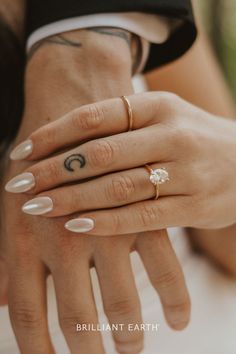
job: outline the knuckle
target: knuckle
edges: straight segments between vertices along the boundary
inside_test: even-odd
[[[196,168],[192,166],[192,168],[190,167],[189,171],[190,177],[189,175],[189,180],[192,184],[192,193],[200,197],[203,191],[202,185],[207,186],[207,182],[205,179],[205,175],[206,174],[202,173],[202,169],[198,168]],[[203,197],[206,197],[205,192]]]
[[[155,224],[157,220],[157,216],[160,217],[160,212],[159,208],[155,205],[150,205],[146,204],[141,206],[138,213],[139,219],[140,222],[142,227],[147,228],[151,226],[155,225]]]
[[[75,191],[74,189],[67,192],[66,201],[66,203],[64,203],[64,207],[66,211],[66,214],[69,214],[76,211],[76,212],[80,211],[83,206],[86,196],[86,194],[84,197],[82,192],[81,194],[80,188],[77,188]],[[62,198],[58,198],[58,205],[61,209],[62,206],[61,201],[63,198],[63,196],[60,197]],[[53,202],[55,199],[54,197]],[[53,204],[57,205],[56,203]]]
[[[177,126],[174,131],[173,129],[172,132],[172,141],[174,146],[178,146],[178,150],[182,151],[185,157],[190,155],[189,154],[190,153],[194,153],[196,149],[199,144],[198,141],[197,133],[189,129],[184,128],[180,126],[179,127]]]
[[[74,126],[87,130],[94,129],[98,128],[104,120],[104,113],[103,109],[96,104],[90,104],[92,105],[85,106],[75,112],[74,116],[72,116],[72,119],[74,123]]]
[[[92,315],[85,311],[77,311],[77,314],[76,312],[70,313],[71,312],[61,314],[59,317],[59,323],[62,330],[62,331],[67,332],[67,331],[71,332],[78,324],[80,325],[93,323],[94,321],[94,319]]]
[[[163,92],[163,97],[166,101],[174,103],[179,103],[181,100],[180,96],[175,93],[171,92]]]
[[[88,155],[91,163],[93,167],[98,168],[103,168],[109,166],[114,160],[117,149],[117,147],[112,143],[108,140],[101,140],[93,144]]]
[[[46,125],[46,126],[41,127],[38,131],[32,133],[31,136],[31,137],[33,141],[37,141],[40,143],[42,143],[47,146],[54,146],[56,142],[57,139],[55,129],[53,129]],[[43,136],[43,140],[42,138]]]
[[[42,135],[44,143],[45,144],[49,146],[53,146],[57,143],[56,142],[57,139],[55,130],[45,126],[45,127],[41,128],[43,129],[41,137]]]
[[[115,213],[116,214],[112,214],[111,219],[110,227],[105,229],[107,230],[107,235],[110,235],[111,233],[115,235],[119,235],[121,232],[123,223],[122,222],[121,218],[119,214]]]
[[[113,178],[108,186],[107,191],[107,196],[109,200],[120,202],[126,202],[130,200],[130,198],[135,191],[135,186],[133,181],[130,177],[126,176],[119,176]]]
[[[10,306],[10,312],[12,321],[16,327],[32,330],[32,329],[36,329],[41,327],[43,323],[43,318],[41,313],[33,306],[31,306],[27,303],[20,303],[16,302],[13,306]]]
[[[132,299],[117,299],[119,300],[109,302],[105,304],[104,309],[107,316],[115,316],[128,317],[132,317],[135,312],[136,314],[137,310],[137,306],[136,302]]]
[[[46,166],[43,167],[39,169],[41,174],[41,176],[40,177],[45,179],[47,182],[49,178],[50,181],[57,181],[61,176],[61,169],[58,168],[58,166],[57,162],[52,159],[47,162]]]
[[[165,304],[165,308],[170,312],[173,312],[183,314],[188,314],[190,310],[191,305],[190,302],[189,298],[186,298],[181,301],[175,303],[169,304]]]
[[[166,111],[167,108],[169,112],[174,106],[175,106],[179,103],[180,99],[180,97],[174,93],[170,92],[162,91],[163,92],[156,93],[156,99],[154,103],[155,104],[157,109],[160,110]]]
[[[175,285],[179,282],[182,277],[182,274],[179,272],[173,269],[174,270],[169,270],[160,274],[160,275],[155,277],[155,279],[153,279],[153,284],[156,288],[163,289],[167,289],[174,286]]]

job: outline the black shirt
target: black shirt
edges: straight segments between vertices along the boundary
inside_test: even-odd
[[[197,32],[195,26],[192,8],[190,0],[28,0],[28,16],[27,33],[28,35],[38,28],[45,25],[60,20],[85,15],[101,13],[118,12],[142,12],[163,15],[172,18],[182,19],[182,24],[174,31],[166,42],[162,44],[152,44],[145,71],[149,70],[167,63],[179,57],[190,48],[196,37]]]

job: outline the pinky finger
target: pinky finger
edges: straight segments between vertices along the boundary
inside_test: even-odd
[[[169,227],[173,227],[177,226],[182,227],[191,226],[189,215],[190,209],[189,196],[175,196],[171,197],[164,197],[157,200],[151,200],[140,202],[117,208],[86,213],[87,214],[81,214],[80,217],[69,220],[65,225],[66,229],[73,232],[80,233],[87,233],[93,235],[107,236],[112,235],[124,235],[132,233],[138,233],[148,231],[165,229]]]

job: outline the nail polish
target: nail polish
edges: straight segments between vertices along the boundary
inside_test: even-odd
[[[31,173],[25,172],[27,173],[23,173],[17,176],[12,179],[6,184],[5,189],[7,192],[16,193],[22,193],[31,190],[35,185],[35,179],[32,173]]]
[[[92,219],[86,218],[76,218],[78,219],[73,219],[69,221],[65,224],[65,228],[70,231],[78,233],[84,233],[90,231],[94,228],[94,222]]]
[[[24,213],[32,215],[42,215],[47,213],[53,210],[53,202],[51,198],[47,197],[37,197],[39,198],[35,198],[29,201],[23,205],[22,210]]]
[[[26,158],[31,155],[31,154],[33,150],[33,144],[31,140],[26,140],[14,148],[10,155],[10,159],[13,160],[22,160]]]

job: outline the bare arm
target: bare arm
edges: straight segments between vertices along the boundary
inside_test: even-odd
[[[11,28],[17,36],[20,40],[23,36],[24,30],[25,8],[25,0],[1,0],[0,5],[0,14],[1,16]]]
[[[183,57],[177,61],[165,67],[150,73],[146,77],[149,89],[154,90],[158,90],[174,92],[186,100],[214,114],[229,117],[233,117],[235,114],[233,103],[222,73],[215,57],[204,33],[200,33],[198,40],[190,51]]]

